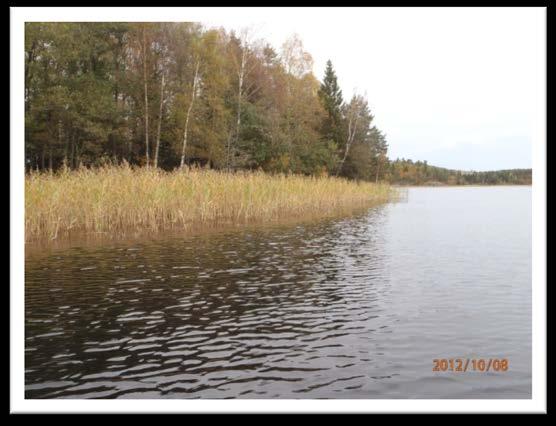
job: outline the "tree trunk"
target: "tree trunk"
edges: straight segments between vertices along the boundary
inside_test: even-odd
[[[180,169],[183,168],[185,161],[185,155],[187,143],[188,128],[190,116],[193,106],[196,95],[198,77],[198,73],[200,62],[201,61],[197,60],[193,82],[191,97],[191,100],[187,111],[184,129],[181,160],[180,163]]]
[[[49,148],[49,170],[51,174],[53,171],[53,155],[52,146],[50,143]]]
[[[29,97],[30,93],[31,79],[31,65],[35,59],[35,52],[38,42],[34,41],[31,47],[25,68],[25,112],[28,112],[30,109],[30,101]]]
[[[130,138],[128,138],[128,142],[127,159],[128,163],[131,164],[132,144],[134,139]],[[137,132],[136,125],[135,124],[133,134],[136,138]]]
[[[148,169],[150,160],[149,155],[149,123],[148,100],[148,96],[147,73],[147,55],[146,36],[145,29],[143,26],[143,70],[144,90],[144,94],[145,116],[144,120],[145,122],[145,135],[146,157],[146,166]]]
[[[65,139],[64,150],[63,163],[64,167],[67,167],[68,159],[68,144],[69,142],[67,136]],[[58,123],[58,141],[60,147],[62,144],[62,124],[61,119]]]
[[[71,168],[75,168],[75,162],[74,158],[75,150],[75,135],[72,135],[71,142],[71,149],[70,162],[70,166]]]
[[[239,140],[241,121],[241,102],[243,86],[245,72],[246,58],[246,46],[242,46],[242,51],[241,62],[240,67],[238,71],[238,95],[237,106],[236,129],[235,142],[237,146]],[[228,139],[227,156],[227,169],[230,170],[232,160],[231,149],[231,138]]]
[[[348,136],[344,153],[344,155],[337,169],[336,176],[338,176],[342,169],[345,161],[348,155],[350,147],[354,139],[356,131],[358,118],[359,117],[359,113],[357,110],[354,121],[351,116],[348,125]]]
[[[155,150],[154,167],[157,168],[158,166],[159,148],[160,144],[160,140],[161,126],[163,109],[164,93],[164,73],[162,74],[161,85],[160,101],[159,116],[157,132],[157,137]]]
[[[79,140],[77,140],[76,147],[76,159],[75,157],[76,164],[76,168],[81,168],[82,164],[81,159],[81,150],[79,144]]]

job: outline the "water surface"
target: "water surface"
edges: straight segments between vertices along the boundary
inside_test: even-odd
[[[262,227],[143,241],[111,243],[101,247],[76,247],[26,256],[25,311],[25,398],[531,398],[531,187],[452,187],[448,188],[411,188],[400,202],[375,207],[360,215],[294,226]],[[432,372],[434,358],[507,358],[510,364],[507,372]]]

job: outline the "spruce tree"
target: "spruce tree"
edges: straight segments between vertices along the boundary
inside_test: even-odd
[[[325,75],[319,90],[319,97],[324,108],[328,115],[324,120],[322,126],[322,133],[325,139],[335,142],[338,147],[343,144],[343,137],[341,129],[343,97],[337,81],[337,77],[330,60],[328,60],[326,66]]]
[[[323,103],[324,107],[328,113],[330,118],[337,124],[340,118],[341,107],[343,103],[342,92],[339,87],[336,74],[332,66],[332,62],[328,59],[326,66],[325,75],[319,91],[319,95]]]

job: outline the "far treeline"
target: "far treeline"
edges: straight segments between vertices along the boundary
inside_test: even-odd
[[[465,171],[455,170],[428,165],[426,161],[416,161],[401,159],[389,162],[385,171],[385,177],[389,182],[404,185],[433,185],[437,184],[454,185],[502,185],[507,184],[528,185],[532,185],[532,169],[517,169],[490,171]]]
[[[384,179],[388,160],[385,135],[373,125],[373,118],[366,98],[358,93],[348,100],[344,100],[332,64],[328,61],[322,84],[312,72],[313,61],[298,36],[289,37],[278,51],[247,29],[237,33],[216,29],[208,29],[197,23],[27,23],[25,37],[25,84],[26,170],[56,170],[65,165],[70,168],[125,163],[169,170],[189,165],[203,166],[223,170],[258,170],[313,175],[335,175],[356,179],[376,181]]]

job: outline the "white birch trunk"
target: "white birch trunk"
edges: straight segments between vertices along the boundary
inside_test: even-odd
[[[145,117],[145,135],[146,157],[146,165],[148,169],[150,161],[149,154],[149,124],[148,101],[148,96],[147,73],[147,58],[146,35],[144,27],[143,30],[143,69],[144,91]]]
[[[191,100],[187,111],[184,129],[181,160],[180,163],[180,169],[183,168],[185,160],[185,155],[187,143],[188,129],[190,116],[193,106],[197,91],[198,73],[200,62],[199,59],[196,64],[191,96]]]
[[[344,163],[348,155],[350,147],[353,142],[356,132],[357,127],[357,123],[359,116],[359,110],[357,109],[355,113],[355,118],[352,116],[350,117],[348,125],[348,136],[344,153],[344,155],[337,169],[336,176],[341,172]]]
[[[241,103],[243,88],[244,78],[245,74],[246,58],[246,45],[242,46],[242,51],[240,67],[238,71],[238,102],[237,107],[236,128],[235,143],[237,144],[239,140],[240,131],[241,123]],[[228,139],[227,160],[227,164],[228,170],[230,169],[232,157],[231,154],[231,138]]]
[[[159,116],[157,132],[157,137],[155,151],[154,163],[154,167],[157,168],[158,166],[159,149],[160,143],[161,126],[163,109],[164,93],[164,86],[165,82],[164,73],[162,75],[161,84],[160,103],[159,112]]]

